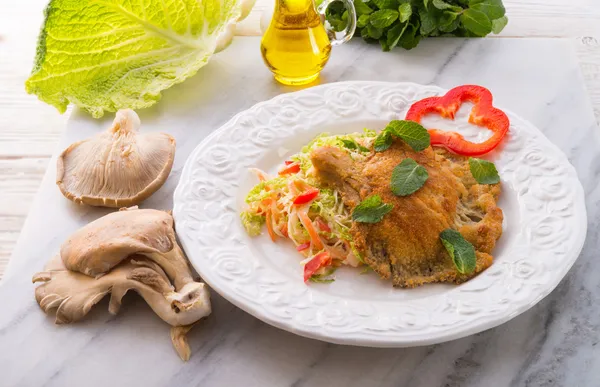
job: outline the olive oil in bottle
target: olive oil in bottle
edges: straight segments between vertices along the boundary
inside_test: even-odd
[[[276,0],[274,13],[270,24],[261,41],[261,53],[266,64],[273,73],[278,82],[288,85],[300,85],[309,83],[316,79],[328,60],[330,55],[332,43],[322,22],[320,13],[324,13],[326,5],[333,0],[325,0],[317,12],[313,0]],[[340,44],[348,40],[354,31],[355,23],[355,14],[352,1],[345,1],[351,8],[348,26],[345,37],[340,40],[334,40],[333,44]]]

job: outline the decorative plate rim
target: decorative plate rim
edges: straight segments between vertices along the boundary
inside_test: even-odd
[[[547,139],[539,129],[508,110],[503,110],[510,116],[512,137],[507,143],[501,157],[519,156],[524,159],[506,161],[505,173],[510,173],[515,185],[521,184],[523,198],[534,197],[520,203],[519,209],[528,212],[526,207],[542,205],[546,212],[528,221],[541,225],[542,234],[524,236],[530,228],[525,224],[518,238],[539,238],[531,256],[539,255],[546,243],[554,261],[535,262],[543,267],[545,283],[526,283],[535,271],[530,265],[531,257],[509,262],[512,272],[507,275],[508,269],[491,267],[479,276],[497,276],[485,290],[469,289],[465,285],[462,291],[450,290],[459,299],[438,301],[445,310],[418,307],[419,300],[402,302],[394,309],[395,313],[387,313],[360,300],[344,302],[347,309],[326,306],[328,301],[333,305],[337,297],[310,290],[300,280],[297,284],[264,278],[265,273],[277,278],[276,271],[256,263],[252,254],[242,260],[234,253],[244,251],[244,240],[234,234],[242,229],[233,225],[238,219],[236,199],[238,173],[250,166],[239,162],[242,156],[259,157],[261,151],[277,145],[274,141],[279,141],[294,133],[286,133],[280,138],[268,131],[273,127],[299,131],[299,126],[312,128],[310,109],[321,109],[339,118],[354,114],[387,114],[395,115],[399,112],[398,106],[427,96],[443,94],[446,90],[435,86],[403,82],[350,81],[326,84],[274,97],[237,114],[198,144],[186,161],[174,194],[174,217],[179,239],[191,263],[207,284],[231,303],[269,324],[302,336],[334,343],[376,347],[406,347],[434,344],[460,338],[495,327],[526,311],[548,295],[561,281],[577,259],[584,245],[587,226],[584,192],[575,170],[561,150]],[[347,102],[337,100],[353,97],[351,92],[364,97],[365,93],[378,92],[376,96],[357,102],[369,105],[358,112],[346,108]],[[473,303],[462,293],[479,294],[486,291],[491,292],[496,302],[483,312],[484,304]],[[559,232],[571,233],[554,242],[555,225],[543,223],[547,220],[552,223],[558,219]],[[219,137],[226,137],[230,148],[237,147],[235,154],[219,147]],[[538,152],[528,164],[528,145],[536,141]],[[431,322],[441,316],[450,322],[443,328]],[[518,287],[512,300],[498,291],[513,291],[511,287]],[[299,304],[298,297],[310,293],[312,301]],[[378,106],[370,101],[384,99],[389,106]],[[199,212],[216,206],[217,210],[205,216]],[[212,157],[214,163],[198,163],[198,159]],[[526,295],[519,293],[524,284],[530,286]],[[314,103],[314,97],[323,97],[322,103]],[[532,194],[539,187],[541,199]],[[246,127],[232,135],[238,125]],[[260,269],[264,277],[253,278]],[[289,107],[296,116],[284,112]],[[232,237],[226,240],[223,236],[226,232]],[[301,120],[302,125],[294,125],[295,120]],[[236,137],[245,135],[248,142]],[[546,193],[543,184],[549,184]],[[447,295],[434,297],[447,299]],[[561,180],[551,174],[561,175]]]

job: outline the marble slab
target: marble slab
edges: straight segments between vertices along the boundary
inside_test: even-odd
[[[381,53],[379,47],[356,42],[336,48],[319,82],[350,80],[408,81],[449,87],[466,83],[484,84],[493,91],[496,103],[530,120],[564,151],[577,170],[585,190],[589,224],[586,244],[578,261],[555,291],[532,309],[501,326],[467,338],[432,346],[401,349],[377,349],[335,345],[299,337],[262,323],[213,293],[213,314],[189,334],[193,355],[188,363],[181,362],[170,345],[168,326],[155,316],[137,295],[127,295],[120,315],[109,316],[106,301],[99,304],[82,323],[58,327],[35,303],[31,278],[57,250],[64,239],[78,227],[108,212],[75,205],[64,199],[54,184],[54,164],[49,168],[0,288],[0,386],[361,386],[596,386],[600,377],[600,270],[597,263],[600,250],[600,136],[569,40],[541,39],[439,39],[424,41],[416,50]],[[145,130],[164,130],[176,137],[178,145],[173,171],[166,184],[142,206],[168,210],[186,157],[201,140],[236,113],[272,96],[295,89],[275,84],[259,55],[259,38],[237,38],[230,48],[218,55],[193,78],[165,92],[158,106],[139,112]],[[113,117],[95,121],[76,111],[58,148],[87,137],[105,127]]]

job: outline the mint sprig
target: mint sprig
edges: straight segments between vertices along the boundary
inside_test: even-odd
[[[470,274],[476,269],[476,257],[475,250],[472,244],[465,239],[458,231],[451,229],[446,229],[440,233],[440,238],[444,246],[454,263],[458,272],[464,274]]]
[[[419,190],[426,182],[429,176],[427,171],[424,167],[420,165],[414,160],[410,158],[406,158],[394,168],[391,178],[391,189],[394,194],[398,196],[407,196]]]
[[[367,148],[359,144],[355,141],[351,139],[340,139],[340,141],[344,147],[350,150],[357,150],[361,152],[369,152],[371,151]]]
[[[499,34],[508,22],[502,0],[366,0],[354,0],[358,21],[358,27],[355,33],[369,43],[379,43],[384,51],[389,51],[398,46],[408,50],[414,48],[423,37],[447,36],[470,37],[482,37],[491,33]],[[327,10],[326,18],[336,31],[341,31],[346,28],[348,17],[346,10],[341,2],[334,2]]]
[[[403,120],[393,120],[388,125],[379,135],[376,139],[374,145],[375,150],[379,152],[386,150],[392,145],[392,135],[401,139],[407,143],[414,151],[422,151],[430,145],[430,136],[427,130],[420,124],[416,122]]]
[[[469,164],[470,170],[472,175],[479,184],[496,184],[500,182],[500,177],[496,168],[494,164],[491,162],[477,158],[470,157],[469,160]]]
[[[379,195],[374,195],[365,199],[358,205],[354,209],[352,213],[352,218],[355,222],[366,223],[377,223],[381,221],[385,215],[393,210],[393,205],[384,203]]]

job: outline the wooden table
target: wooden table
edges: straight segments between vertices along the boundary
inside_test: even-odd
[[[3,2],[0,6],[0,279],[9,259],[13,248],[51,156],[55,149],[59,137],[64,129],[68,114],[60,115],[53,107],[46,105],[24,91],[24,83],[30,72],[35,50],[35,44],[42,19],[42,11],[48,0],[20,0]],[[531,37],[572,38],[597,119],[600,119],[600,7],[596,0],[504,0],[510,22],[502,34],[493,38],[512,37]],[[260,35],[259,23],[263,12],[269,8],[271,0],[259,0],[248,18],[238,25],[237,35]]]

